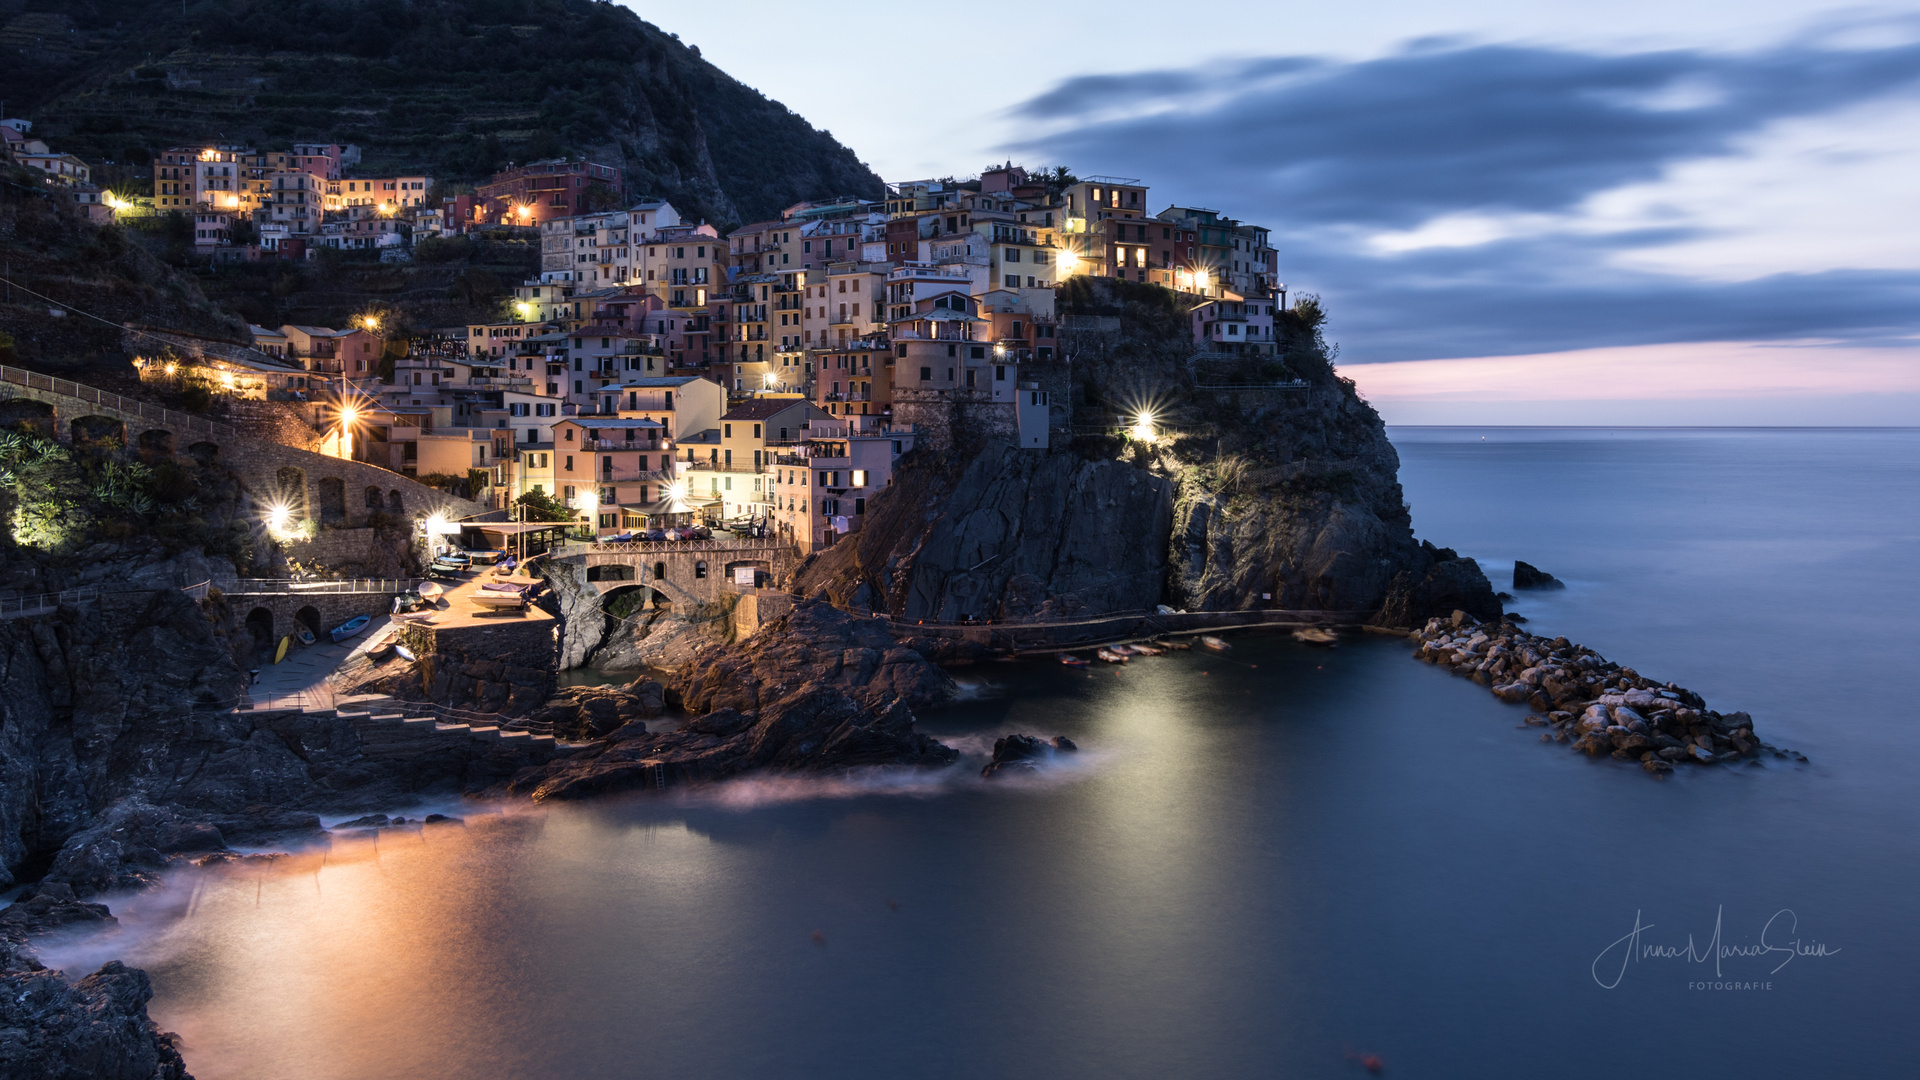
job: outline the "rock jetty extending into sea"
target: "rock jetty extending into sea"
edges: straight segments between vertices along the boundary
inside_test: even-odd
[[[1433,618],[1409,635],[1418,645],[1414,656],[1485,684],[1503,701],[1528,704],[1541,715],[1528,715],[1525,723],[1546,728],[1541,741],[1567,742],[1593,757],[1605,754],[1622,761],[1638,761],[1648,773],[1670,773],[1676,763],[1709,764],[1758,759],[1764,753],[1805,763],[1804,754],[1767,745],[1755,734],[1752,718],[1745,712],[1721,713],[1708,709],[1700,695],[1670,682],[1659,684],[1562,637],[1546,638],[1522,630],[1506,619],[1483,623],[1461,610],[1446,618]]]

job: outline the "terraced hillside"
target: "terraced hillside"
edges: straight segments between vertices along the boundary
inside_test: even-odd
[[[38,135],[99,165],[107,180],[139,183],[156,148],[209,141],[274,146],[309,140],[359,144],[364,173],[418,169],[451,182],[472,182],[507,164],[570,152],[624,167],[633,194],[668,198],[690,216],[724,224],[769,217],[799,199],[880,194],[880,180],[832,136],[702,60],[699,51],[643,21],[629,9],[597,0],[189,0],[185,5],[147,0],[0,0],[0,96],[9,114],[34,118]]]

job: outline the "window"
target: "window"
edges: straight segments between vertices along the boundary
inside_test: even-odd
[[[574,469],[574,459],[572,455],[564,455],[564,470],[570,472]],[[570,486],[567,490],[568,497],[572,496],[573,490]]]
[[[931,368],[924,366],[920,368],[920,379],[923,381],[930,381],[932,377],[931,372]],[[901,346],[901,355],[905,356],[905,346]]]
[[[723,425],[723,437],[728,438],[732,438],[731,423],[727,423]]]
[[[996,381],[1006,381],[1006,369],[1005,365],[995,365],[995,377]]]

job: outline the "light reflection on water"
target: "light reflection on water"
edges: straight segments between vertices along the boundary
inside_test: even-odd
[[[1548,629],[1755,712],[1769,737],[1807,749],[1815,764],[1684,772],[1664,781],[1545,745],[1482,689],[1410,660],[1399,643],[1363,638],[1329,651],[1245,637],[1228,657],[1186,652],[1078,673],[1044,663],[974,669],[999,690],[924,719],[923,728],[979,753],[1004,731],[1069,735],[1085,752],[1037,782],[984,783],[967,767],[927,775],[765,779],[700,795],[489,815],[275,864],[185,876],[113,945],[70,946],[77,970],[115,950],[156,977],[155,1017],[187,1036],[189,1065],[201,1079],[464,1077],[1240,1077],[1356,1075],[1348,1052],[1380,1052],[1392,1075],[1523,1077],[1901,1075],[1916,1050],[1910,899],[1920,881],[1911,781],[1917,677],[1891,627],[1919,577],[1904,543],[1920,482],[1914,436],[1682,438],[1508,440],[1495,452],[1436,437],[1402,442],[1406,481],[1424,530],[1478,556],[1534,561],[1574,586],[1523,604]],[[1782,906],[1840,955],[1789,965],[1764,993],[1689,992],[1702,969],[1645,963],[1606,991],[1589,974],[1596,955],[1643,915],[1662,934],[1704,941],[1722,907],[1728,938],[1749,939]]]

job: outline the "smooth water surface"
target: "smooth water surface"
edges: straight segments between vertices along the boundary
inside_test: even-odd
[[[1354,1055],[1379,1054],[1390,1077],[1910,1076],[1920,1043],[1913,906],[1920,881],[1911,613],[1920,591],[1920,432],[1752,432],[1406,429],[1393,432],[1420,534],[1482,559],[1502,587],[1516,557],[1567,579],[1569,590],[1519,601],[1535,630],[1567,634],[1651,675],[1700,689],[1716,708],[1750,710],[1763,736],[1813,760],[1683,771],[1666,780],[1546,743],[1482,688],[1411,660],[1402,641],[1362,637],[1331,650],[1244,636],[1229,656],[1187,652],[1081,673],[1041,664],[995,664],[962,673],[982,695],[922,719],[924,728],[976,751],[1006,730],[1070,735],[1084,752],[1036,781],[990,784],[970,775],[751,782],[688,801],[641,801],[508,814],[354,843],[267,869],[181,875],[170,893],[123,904],[128,930],[54,955],[75,968],[120,954],[155,976],[155,1018],[186,1035],[188,1064],[201,1080],[553,1077],[1302,1077],[1363,1075]],[[1724,944],[1750,946],[1780,910],[1769,941],[1822,942],[1829,955],[1644,960],[1595,962],[1640,919],[1646,944],[1705,948],[1719,916]]]

